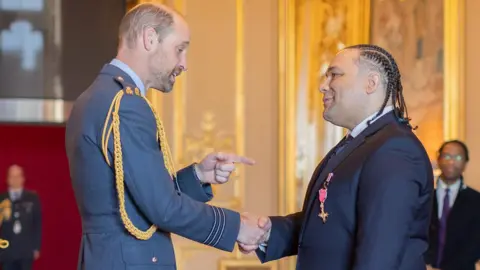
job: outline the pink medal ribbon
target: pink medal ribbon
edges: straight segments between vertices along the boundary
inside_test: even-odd
[[[327,178],[323,186],[319,191],[320,210],[319,217],[322,218],[323,223],[326,223],[327,219],[329,215],[325,210],[325,209],[324,205],[327,198],[328,192],[328,186],[333,176],[333,173],[329,173]]]

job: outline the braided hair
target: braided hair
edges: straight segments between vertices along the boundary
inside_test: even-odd
[[[356,49],[360,51],[359,64],[367,66],[367,68],[378,71],[381,75],[383,83],[386,89],[386,95],[383,104],[375,118],[379,117],[383,112],[390,98],[391,98],[394,106],[394,111],[395,115],[399,121],[411,127],[406,104],[403,94],[403,87],[401,81],[401,75],[396,62],[389,52],[379,46],[367,44],[359,44],[361,45],[356,45],[345,48],[346,49]],[[370,124],[369,120],[368,124]]]

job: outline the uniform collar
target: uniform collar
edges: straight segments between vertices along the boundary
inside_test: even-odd
[[[113,59],[110,63],[112,65],[116,66],[128,75],[129,75],[135,84],[139,89],[144,96],[146,95],[146,91],[145,86],[141,79],[140,78],[128,65],[121,61],[117,59]]]

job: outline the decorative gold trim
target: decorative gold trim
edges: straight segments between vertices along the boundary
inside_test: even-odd
[[[369,43],[370,39],[371,12],[371,0],[351,0],[349,4],[348,17],[347,22],[355,22],[355,26],[353,27],[347,25],[347,41],[346,39],[347,46],[349,46],[361,43]]]
[[[174,104],[173,121],[175,129],[174,134],[173,151],[175,156],[176,164],[186,165],[188,164],[182,164],[185,162],[184,157],[184,142],[186,115],[185,111],[186,105],[185,96],[187,84],[187,72],[183,72],[182,76],[178,76],[173,90],[173,102]],[[186,14],[186,0],[174,0],[173,5],[174,9],[181,13],[182,15]]]
[[[295,58],[296,54],[295,43],[295,11],[296,0],[278,0],[278,25],[279,29],[278,40],[279,86],[279,146],[279,185],[278,210],[280,215],[286,215],[296,210],[296,200],[297,188],[295,174],[296,165],[295,162],[296,151],[295,112],[296,105],[295,84],[296,65]],[[280,261],[278,266],[282,269],[295,269],[295,258],[288,258]]]
[[[295,152],[296,146],[295,139],[296,135],[295,128],[295,102],[296,98],[295,93],[295,0],[279,0],[279,41],[278,45],[279,53],[279,148],[279,185],[280,189],[279,196],[279,212],[283,215],[291,213],[295,210],[295,196],[296,192],[295,175]]]
[[[276,270],[278,269],[276,264],[274,263],[270,263],[262,264],[256,259],[220,259],[218,266],[219,264],[218,270],[228,270],[247,269],[251,268],[253,270],[261,269],[270,270]]]
[[[235,61],[236,65],[235,70],[236,75],[235,76],[235,118],[236,124],[235,128],[236,136],[236,151],[238,155],[244,155],[245,151],[245,91],[244,87],[245,75],[244,47],[245,43],[244,38],[244,0],[236,0],[236,57]],[[244,172],[243,168],[237,168],[239,176],[234,183],[234,198],[244,198],[245,190]],[[243,199],[240,202],[240,206],[243,210],[244,204]]]
[[[444,140],[456,139],[465,140],[465,46],[465,0],[444,0],[444,124]]]
[[[279,214],[284,215],[296,212],[297,186],[295,174],[296,170],[296,103],[297,98],[296,95],[296,35],[295,31],[296,19],[296,12],[297,0],[278,0],[278,15],[279,35],[278,39],[279,61],[279,176]],[[347,29],[347,37],[345,41],[346,45],[352,45],[358,43],[368,43],[370,36],[370,0],[348,0]],[[294,258],[280,261],[280,269],[284,270],[291,269],[295,269],[295,262]]]

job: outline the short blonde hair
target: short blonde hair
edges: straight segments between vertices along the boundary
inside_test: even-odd
[[[135,46],[136,40],[146,27],[153,27],[159,36],[159,43],[172,30],[172,26],[174,23],[174,18],[172,12],[163,6],[158,4],[144,3],[136,6],[126,13],[120,24],[119,31],[119,41],[121,45],[123,41],[127,41],[127,46],[131,48]]]

